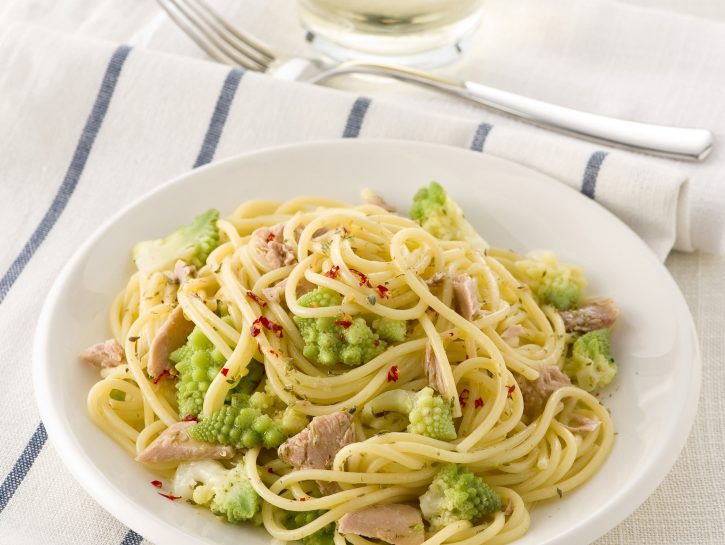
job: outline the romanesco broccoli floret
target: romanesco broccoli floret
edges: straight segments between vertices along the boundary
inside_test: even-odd
[[[241,394],[233,395],[230,403],[226,404],[206,418],[188,428],[187,433],[191,438],[201,441],[232,446],[239,449],[263,446],[267,448],[276,448],[287,438],[286,434],[272,418],[257,407],[251,406],[251,398]]]
[[[341,296],[335,291],[325,287],[321,286],[301,296],[298,300],[298,304],[303,307],[314,308],[337,306],[341,304],[342,300]]]
[[[246,370],[247,374],[238,379],[238,383],[233,387],[230,393],[236,393],[251,394],[259,384],[264,376],[265,371],[264,366],[262,363],[256,360],[251,360],[247,366]]]
[[[410,211],[410,217],[434,236],[442,240],[450,240],[467,241],[475,247],[483,249],[489,246],[466,219],[461,209],[450,197],[440,184],[432,181],[427,188],[422,188],[415,194]]]
[[[559,263],[553,253],[549,251],[536,251],[528,254],[525,259],[515,262],[516,269],[542,302],[553,306],[560,310],[567,310],[576,306],[586,285],[582,270],[575,266]]]
[[[465,467],[454,464],[447,464],[438,472],[428,489],[420,498],[420,505],[423,516],[431,525],[434,530],[442,528],[451,523],[461,520],[477,521],[494,512],[501,509],[501,499],[491,487]]]
[[[173,484],[173,494],[198,504],[209,506],[212,512],[232,523],[251,521],[257,524],[261,523],[261,499],[254,489],[245,472],[244,465],[240,464],[231,469],[227,469],[219,462],[212,460],[182,462],[177,469]]]
[[[276,427],[282,430],[286,437],[292,436],[303,430],[309,424],[309,418],[304,414],[298,411],[292,406],[288,406],[274,394],[269,382],[266,381],[263,388],[249,395],[246,393],[234,393],[226,399],[228,404],[235,405],[257,409],[259,412],[271,417]]]
[[[203,334],[199,328],[194,328],[184,345],[171,353],[170,357],[178,373],[178,380],[176,384],[179,412],[182,417],[190,415],[197,416],[202,412],[204,397],[213,379],[219,372],[226,360],[220,351],[216,349],[211,341]],[[234,393],[251,393],[259,383],[264,373],[264,366],[253,359],[246,368],[247,374],[239,380],[230,391],[230,395]]]
[[[354,366],[366,363],[384,351],[387,345],[373,332],[364,319],[359,317],[348,320],[344,320],[333,317],[305,318],[294,315],[293,319],[297,326],[304,342],[303,354],[306,358],[323,365],[333,365],[339,363]],[[339,305],[341,301],[339,294],[324,287],[319,287],[297,299],[300,306],[316,308]]]
[[[611,354],[610,341],[610,331],[605,328],[589,332],[576,339],[572,347],[571,354],[565,361],[562,369],[573,381],[579,387],[589,392],[604,387],[612,381],[617,371],[617,367]]]
[[[417,392],[399,389],[384,392],[366,404],[362,414],[364,420],[370,421],[381,413],[391,411],[408,415],[409,421],[408,432],[426,436],[439,440],[450,441],[457,437],[450,404],[441,397],[435,394],[429,386]]]
[[[383,340],[391,342],[401,342],[405,341],[407,330],[407,322],[404,320],[398,320],[382,317],[372,321],[372,327],[375,332]]]
[[[312,522],[326,512],[324,511],[307,511],[305,512],[287,512],[285,526],[289,529],[295,529],[300,528]],[[333,545],[334,541],[333,539],[335,526],[334,522],[323,527],[312,534],[303,538],[302,541],[303,545]]]
[[[175,367],[178,373],[178,380],[176,384],[179,413],[182,417],[190,415],[197,416],[202,410],[204,397],[212,381],[226,361],[223,355],[206,337],[199,328],[194,328],[184,345],[171,353],[170,360],[175,363]]]
[[[291,406],[289,406],[275,416],[275,421],[286,435],[290,437],[295,435],[303,430],[309,423],[308,417],[304,414],[296,410]]]
[[[177,260],[182,260],[198,268],[202,267],[211,251],[219,245],[220,235],[216,223],[219,218],[219,211],[210,209],[194,218],[191,224],[181,227],[163,239],[150,240],[137,243],[133,249],[133,259],[137,267],[141,271],[149,272],[172,269]]]

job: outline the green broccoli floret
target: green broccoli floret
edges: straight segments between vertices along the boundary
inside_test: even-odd
[[[391,342],[401,342],[405,341],[407,330],[407,322],[404,320],[397,320],[383,317],[373,320],[372,325],[373,329],[381,339]]]
[[[267,448],[277,448],[287,437],[286,433],[276,424],[272,418],[257,407],[252,406],[251,399],[243,394],[238,394],[233,396],[230,404],[226,404],[206,418],[188,428],[187,433],[191,438],[201,441],[232,446],[239,449],[263,446]]]
[[[287,512],[287,516],[285,522],[286,529],[296,529],[304,526],[312,522],[326,512],[324,511],[308,511],[306,512]],[[333,545],[334,541],[333,539],[335,526],[334,522],[323,527],[312,534],[303,538],[302,541],[303,545]]]
[[[604,387],[612,381],[617,371],[617,367],[611,354],[610,341],[610,331],[605,328],[589,332],[576,339],[572,347],[571,354],[565,361],[562,369],[573,381],[579,387],[589,392]]]
[[[420,498],[420,505],[423,516],[431,525],[434,530],[442,528],[451,523],[461,520],[477,521],[501,509],[502,504],[499,496],[490,486],[465,467],[454,464],[447,464],[438,472],[428,489]]]
[[[536,251],[528,254],[526,259],[520,260],[515,263],[515,267],[527,283],[542,302],[553,306],[560,310],[567,310],[575,307],[581,297],[582,291],[586,284],[582,271],[577,267],[558,263],[554,254],[548,251]]]
[[[387,345],[373,332],[364,319],[359,317],[348,320],[344,320],[333,317],[307,318],[293,316],[294,321],[298,328],[305,344],[302,352],[306,358],[323,365],[333,365],[339,363],[354,366],[366,363],[384,351]],[[338,293],[323,287],[319,287],[299,298],[298,302],[301,306],[315,308],[340,305],[341,299]]]
[[[489,246],[465,218],[462,210],[448,195],[441,185],[432,181],[427,188],[421,188],[415,195],[409,212],[411,218],[434,236],[442,240],[459,241],[466,241],[477,248],[485,249]]]
[[[439,440],[450,441],[457,437],[450,404],[441,397],[436,395],[430,387],[426,387],[418,392],[399,389],[384,392],[366,404],[362,414],[363,419],[370,421],[380,414],[389,411],[406,414],[409,419],[408,432],[426,436]]]
[[[251,521],[257,524],[261,524],[261,499],[254,489],[245,472],[245,466],[241,463],[231,469],[227,469],[217,461],[209,460],[203,460],[192,462],[182,462],[177,469],[173,484],[173,494],[185,499],[201,505],[208,505],[212,512],[232,523]]]
[[[216,225],[219,215],[218,210],[210,209],[194,218],[191,224],[181,227],[163,239],[150,240],[137,243],[133,249],[133,259],[139,271],[149,272],[172,269],[177,259],[199,268],[203,267],[210,252],[219,245],[220,235]]]
[[[204,397],[212,381],[219,372],[226,360],[220,351],[216,349],[212,342],[196,327],[187,339],[186,343],[170,354],[170,360],[175,363],[175,367],[178,373],[178,380],[176,384],[179,412],[182,418],[189,415],[197,416],[202,412]],[[253,359],[247,367],[247,373],[230,391],[230,395],[234,393],[251,393],[259,383],[264,373],[264,366]]]

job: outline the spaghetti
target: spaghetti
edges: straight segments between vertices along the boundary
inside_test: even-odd
[[[563,495],[588,480],[603,463],[613,444],[613,424],[607,411],[593,395],[571,384],[554,390],[536,417],[527,417],[520,383],[536,380],[544,366],[562,366],[573,340],[559,312],[539,300],[516,266],[522,256],[492,248],[484,250],[465,241],[437,239],[414,221],[371,204],[352,206],[326,199],[298,198],[284,202],[248,201],[217,225],[222,239],[195,276],[178,283],[169,270],[135,272],[110,306],[110,323],[114,338],[124,347],[125,362],[101,371],[102,378],[89,391],[87,406],[92,420],[131,455],[136,456],[168,427],[180,421],[173,375],[152,379],[147,372],[149,350],[160,328],[177,305],[224,358],[224,368],[208,384],[199,419],[208,418],[225,404],[235,383],[228,377],[243,377],[254,359],[264,364],[264,376],[258,387],[307,418],[353,410],[356,440],[339,449],[329,469],[296,469],[278,458],[275,450],[258,447],[246,449],[230,463],[240,464],[262,502],[261,519],[270,536],[282,541],[301,540],[349,513],[372,506],[418,501],[444,462],[467,467],[495,490],[505,508],[481,520],[463,520],[425,534],[426,545],[449,543],[472,545],[508,543],[525,534],[530,524],[529,510],[534,503]],[[407,337],[359,365],[324,366],[305,356],[305,343],[295,319],[332,317],[344,325],[360,315],[369,323],[377,319],[402,320],[407,323]],[[419,391],[430,383],[423,361],[435,359],[441,393],[448,392],[457,438],[445,441],[405,431],[406,419],[398,415],[370,415],[365,406],[389,390]],[[253,234],[260,228],[280,226],[284,243],[294,255],[290,263],[275,268],[266,261]],[[458,313],[453,279],[462,275],[474,280],[481,308],[470,320]],[[316,308],[299,304],[298,294],[320,286],[339,294],[340,304]],[[318,517],[298,528],[288,528],[281,513],[323,511]],[[171,478],[180,461],[146,462],[161,478]],[[369,538],[335,532],[335,544],[369,545]],[[315,483],[336,483],[336,492],[322,496]],[[584,419],[597,424],[584,431],[575,425]],[[265,296],[267,288],[276,288],[278,297]],[[262,322],[279,325],[278,332],[262,326]]]

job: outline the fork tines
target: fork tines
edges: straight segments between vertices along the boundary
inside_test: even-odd
[[[157,0],[160,5],[177,25],[208,54],[215,60],[227,64],[238,65],[251,70],[264,72],[268,69],[276,57],[270,48],[248,33],[242,31],[216,12],[205,0]]]

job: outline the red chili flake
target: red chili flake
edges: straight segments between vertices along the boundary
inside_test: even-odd
[[[470,393],[471,392],[467,389],[463,389],[459,395],[459,402],[461,406],[461,407],[465,407]]]
[[[512,398],[512,395],[515,390],[516,386],[515,384],[511,384],[513,385],[508,385],[506,386],[507,390],[507,396],[508,398]]]
[[[228,375],[229,369],[225,367],[220,370],[221,374],[226,377]]]
[[[261,316],[252,323],[251,330],[252,337],[256,337],[259,333],[261,331],[257,324],[261,324],[265,328],[271,331],[279,338],[283,338],[283,328],[279,325],[265,317]]]
[[[347,235],[348,233],[349,235],[349,230],[344,226],[342,226],[341,229],[343,233]]]
[[[163,487],[163,483],[161,481],[157,480],[154,480],[149,483],[153,485],[153,486],[157,488],[161,488]]]
[[[352,321],[344,320],[340,320],[335,322],[335,325],[342,327],[345,329],[347,329],[352,325]]]
[[[305,497],[302,497],[297,500],[303,502],[305,501],[310,498]]]
[[[376,347],[377,347],[381,344],[380,343],[379,339],[375,339],[373,342],[373,346]]]
[[[363,273],[355,269],[349,269],[351,270],[349,271],[358,276],[359,280],[359,285],[361,286],[365,286],[371,288],[372,286],[367,276]]]
[[[475,400],[474,405],[475,408],[480,408],[484,406],[484,401],[480,397]]]
[[[170,375],[170,374],[169,370],[164,369],[154,380],[153,382],[154,384],[158,384],[165,376]]]
[[[268,473],[271,474],[275,474],[274,470],[270,467],[268,467],[267,470]]]
[[[181,498],[181,496],[173,496],[175,495],[159,492],[158,493],[158,494],[172,501],[174,501]]]
[[[246,294],[247,297],[262,307],[264,307],[268,304],[264,301],[262,301],[260,297],[255,294],[251,291],[247,291]]]
[[[398,366],[394,365],[390,368],[390,369],[387,375],[387,382],[397,382],[399,378],[399,370]]]
[[[333,279],[337,278],[339,271],[340,267],[338,265],[334,265],[327,271],[323,274],[326,276]]]
[[[272,232],[270,232],[267,236],[265,240],[266,244],[267,243],[274,241],[275,239],[276,238],[274,233]]]
[[[388,296],[389,289],[388,288],[380,284],[375,287],[382,298],[387,298]]]
[[[189,421],[198,422],[198,417],[190,414],[191,415],[186,415],[183,419],[183,421]]]

